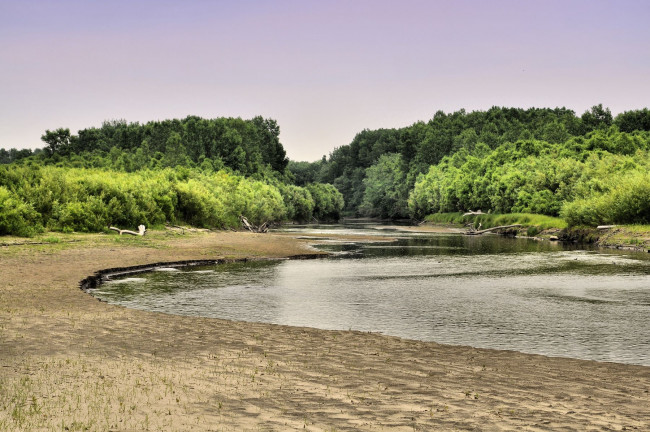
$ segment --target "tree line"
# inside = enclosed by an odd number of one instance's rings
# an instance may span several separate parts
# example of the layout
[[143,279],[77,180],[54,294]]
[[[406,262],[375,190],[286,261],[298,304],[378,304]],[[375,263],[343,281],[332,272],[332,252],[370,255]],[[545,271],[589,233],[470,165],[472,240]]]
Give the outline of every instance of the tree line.
[[[602,209],[590,217],[576,216],[577,205],[612,190],[607,184],[612,173],[630,175],[638,183],[646,167],[650,113],[647,109],[627,111],[614,117],[609,109],[598,104],[578,117],[574,111],[563,108],[547,109],[534,108],[528,109],[494,107],[486,111],[467,112],[462,110],[449,114],[438,111],[431,120],[398,129],[365,130],[356,135],[350,144],[336,149],[326,158],[311,163],[290,161],[288,167],[298,184],[316,181],[331,183],[343,194],[348,215],[390,218],[421,218],[428,213],[478,209],[501,212],[526,211],[556,216],[564,213],[572,223],[591,223],[610,221],[642,222],[650,218],[640,209],[623,218]],[[590,202],[580,206],[584,211],[594,203]]]
[[301,187],[278,182],[274,183],[242,176],[226,170],[210,171],[181,167],[139,171],[130,173],[111,170],[29,165],[0,166],[0,235],[30,236],[46,230],[68,232],[104,232],[109,225],[131,228],[143,223],[148,227],[159,227],[166,223],[184,223],[199,227],[223,229],[240,227],[240,216],[245,216],[251,223],[259,225],[265,222],[327,220],[338,219],[343,205],[342,195],[332,185],[312,184]]
[[475,209],[494,212],[526,212],[563,217],[572,225],[610,223],[650,223],[650,113],[647,109],[627,111],[614,117],[608,109],[598,104],[580,116],[565,108],[492,108],[487,111],[436,113],[431,120],[396,129],[363,130],[348,144],[315,162],[289,161],[279,138],[279,127],[274,120],[257,117],[247,121],[239,118],[202,119],[198,117],[150,122],[143,124],[109,120],[99,128],[86,128],[73,135],[65,127],[43,133],[44,149],[34,150],[0,150],[0,234],[32,234],[44,229],[59,230],[98,231],[111,223],[134,227],[141,223],[186,222],[197,226],[223,228],[238,226],[240,213],[254,223],[289,220],[338,219],[343,211],[350,216],[423,219],[427,214]]
[[573,137],[563,143],[552,143],[532,139],[503,144],[493,150],[478,145],[473,152],[461,151],[445,158],[438,164],[430,167],[427,173],[419,176],[408,198],[408,210],[416,219],[429,214],[474,209],[490,210],[499,213],[532,213],[563,217],[571,225],[594,225],[614,223],[650,223],[650,133],[646,131],[620,132],[616,126],[591,132],[584,137]]
[[[225,118],[205,119],[195,116],[183,118],[143,123],[129,123],[124,120],[105,121],[100,128],[93,127],[80,130],[73,135],[68,128],[46,130],[41,139],[47,145],[35,153],[41,156],[39,162],[47,164],[56,163],[60,160],[76,156],[77,161],[90,160],[97,164],[104,164],[107,156],[112,159],[121,158],[121,168],[128,172],[146,168],[161,168],[181,165],[192,166],[211,165],[218,168],[226,167],[246,176],[268,170],[283,173],[288,163],[285,150],[279,140],[279,127],[276,121],[258,116],[250,120],[238,118]],[[35,155],[30,150],[2,149],[0,153],[0,163],[10,163]]]
[[343,197],[332,185],[316,183],[292,185],[292,175],[286,168],[288,161],[285,151],[279,140],[279,127],[274,120],[257,117],[250,120],[235,118],[204,119],[191,116],[184,119],[149,122],[143,125],[121,121],[104,122],[101,128],[82,129],[75,135],[65,128],[45,132],[41,138],[47,146],[37,151],[3,150],[0,154],[0,228],[0,234],[31,235],[45,230],[95,232],[105,230],[109,224],[128,227],[140,225],[160,226],[164,223],[184,223],[207,228],[234,228],[240,225],[239,217],[244,216],[252,223],[292,221],[338,220],[343,207]]

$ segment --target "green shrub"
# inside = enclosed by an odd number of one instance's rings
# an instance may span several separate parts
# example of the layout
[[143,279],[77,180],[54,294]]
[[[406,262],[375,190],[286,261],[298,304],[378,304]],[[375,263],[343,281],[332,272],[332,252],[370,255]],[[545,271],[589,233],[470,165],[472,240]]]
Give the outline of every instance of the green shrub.
[[6,235],[8,234],[29,237],[44,231],[40,221],[40,214],[34,210],[30,204],[26,203],[9,191],[6,187],[0,186],[0,235]]
[[287,214],[286,215],[287,219],[302,222],[310,221],[313,216],[314,207],[315,203],[310,192],[305,188],[293,185],[283,185],[279,189],[283,199]]
[[527,228],[527,236],[529,237],[533,237],[537,235],[540,231],[539,227],[533,226],[531,226]]
[[314,208],[313,213],[315,218],[319,220],[339,220],[344,206],[343,196],[335,187],[329,184],[316,183],[312,183],[305,186],[314,200]]
[[601,224],[631,224],[636,223],[645,224],[650,223],[650,173],[635,171],[618,179],[611,179],[612,185],[610,189],[601,193],[594,193],[588,197],[565,204],[562,210],[562,214],[570,226],[584,225],[589,226],[595,226]]

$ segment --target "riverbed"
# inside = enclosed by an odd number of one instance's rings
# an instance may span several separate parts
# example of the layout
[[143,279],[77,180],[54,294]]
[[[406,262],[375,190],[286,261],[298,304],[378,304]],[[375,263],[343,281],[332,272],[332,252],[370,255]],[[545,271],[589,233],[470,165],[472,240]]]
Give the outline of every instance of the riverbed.
[[[650,420],[650,367],[552,357],[418,341],[359,331],[329,330],[149,312],[100,302],[79,288],[79,281],[102,269],[145,265],[173,261],[285,257],[315,252],[292,232],[262,234],[223,232],[179,234],[167,231],[152,231],[142,238],[120,238],[116,235],[88,234],[61,235],[61,243],[0,248],[0,407],[0,429],[8,431],[41,430],[155,430],[200,431],[279,430],[343,431],[484,430],[646,430]],[[348,237],[349,244],[362,240],[361,236]],[[341,241],[334,233],[321,236]],[[380,234],[364,238],[379,240]]]

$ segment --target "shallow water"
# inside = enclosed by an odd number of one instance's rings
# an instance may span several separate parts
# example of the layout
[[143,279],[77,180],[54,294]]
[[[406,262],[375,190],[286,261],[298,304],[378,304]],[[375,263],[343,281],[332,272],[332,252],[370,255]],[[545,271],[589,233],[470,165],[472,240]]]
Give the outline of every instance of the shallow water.
[[[107,282],[93,291],[93,295],[106,301],[134,308],[170,313],[331,329],[351,329],[376,332],[412,339],[605,361],[650,365],[650,261],[647,255],[605,250],[583,250],[547,242],[486,236],[471,237],[451,234],[416,234],[388,232],[398,238],[392,242],[348,243],[328,242],[320,247],[334,254],[332,259],[265,261],[147,273]],[[305,235],[343,233],[350,228],[338,226],[291,228]],[[356,225],[351,228],[357,234],[387,235],[387,231]]]

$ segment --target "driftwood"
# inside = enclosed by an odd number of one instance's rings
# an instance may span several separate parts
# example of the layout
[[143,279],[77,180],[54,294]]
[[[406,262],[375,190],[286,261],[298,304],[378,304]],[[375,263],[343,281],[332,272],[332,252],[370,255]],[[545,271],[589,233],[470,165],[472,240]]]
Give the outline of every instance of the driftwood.
[[463,214],[463,217],[471,215],[482,215],[486,213],[481,212],[483,211],[479,209],[479,210],[475,211],[477,212],[470,210],[468,211]]
[[480,230],[471,230],[466,232],[465,234],[468,235],[480,235],[488,232],[495,231],[503,229],[513,228],[517,227],[521,227],[521,224],[514,224],[512,225],[499,226]]
[[129,230],[124,230],[114,227],[110,226],[109,229],[115,231],[119,233],[119,235],[126,234],[128,234],[136,236],[144,236],[144,235],[146,231],[145,225],[139,225],[138,229],[140,230],[137,232]]
[[598,231],[599,230],[603,230],[613,228],[617,226],[615,225],[599,225],[601,226],[597,226]]
[[266,222],[259,226],[255,226],[250,223],[247,219],[247,218],[242,215],[240,215],[240,219],[244,228],[245,228],[252,232],[257,233],[264,233],[268,232],[268,223]]

